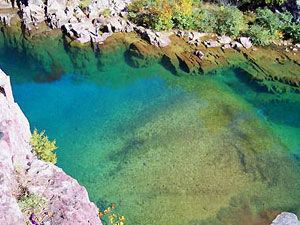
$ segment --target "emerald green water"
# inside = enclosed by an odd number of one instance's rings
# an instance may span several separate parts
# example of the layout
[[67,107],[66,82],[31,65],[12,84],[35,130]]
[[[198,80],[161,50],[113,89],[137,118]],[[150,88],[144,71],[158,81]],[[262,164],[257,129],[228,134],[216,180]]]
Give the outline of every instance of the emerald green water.
[[272,94],[248,79],[249,75],[239,69],[227,68],[213,75],[185,76],[175,76],[159,63],[154,63],[144,68],[136,68],[129,66],[124,47],[107,54],[63,46],[63,41],[49,40],[47,46],[38,43],[28,48],[29,44],[15,45],[9,44],[6,37],[0,36],[0,67],[11,76],[15,98],[29,120],[32,128],[45,129],[48,136],[52,139],[56,139],[59,150],[57,151],[58,165],[87,188],[91,200],[95,202],[99,208],[103,209],[112,203],[116,203],[118,212],[125,216],[127,225],[162,225],[166,224],[179,225],[243,225],[268,224],[278,211],[289,211],[300,214],[300,93]]

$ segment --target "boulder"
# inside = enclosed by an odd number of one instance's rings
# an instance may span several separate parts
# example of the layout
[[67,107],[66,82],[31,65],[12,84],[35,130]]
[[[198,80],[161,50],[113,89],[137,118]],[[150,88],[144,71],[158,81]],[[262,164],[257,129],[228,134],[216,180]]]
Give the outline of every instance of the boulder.
[[218,37],[218,42],[221,44],[230,44],[232,40],[230,37],[223,35]]
[[223,46],[222,47],[223,50],[228,49],[232,48],[231,47],[231,45],[230,44],[226,44]]
[[273,221],[271,225],[300,225],[300,222],[295,214],[287,212],[283,212],[277,216]]
[[206,40],[205,42],[204,40],[204,45],[208,48],[216,47],[220,47],[221,46],[219,42],[215,40]]
[[137,26],[139,27],[135,27],[136,32],[140,34],[142,38],[146,40],[152,45],[159,47],[164,47],[170,44],[171,42],[170,38],[168,37],[173,33],[171,32],[155,32],[149,29],[143,28],[145,27]]
[[244,48],[249,49],[252,47],[252,43],[249,37],[240,37],[239,40],[241,44],[242,44]]
[[235,49],[239,49],[238,50],[242,48],[244,46],[242,44],[236,41],[232,41],[234,42],[231,42],[230,46]]
[[203,52],[199,50],[195,50],[194,53],[194,54],[200,58],[201,60],[204,56],[204,53]]

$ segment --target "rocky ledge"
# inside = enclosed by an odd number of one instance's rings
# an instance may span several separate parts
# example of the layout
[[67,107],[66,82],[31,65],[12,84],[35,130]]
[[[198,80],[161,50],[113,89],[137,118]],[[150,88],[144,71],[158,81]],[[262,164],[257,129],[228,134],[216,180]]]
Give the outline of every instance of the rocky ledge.
[[[89,201],[88,193],[85,188],[79,185],[77,181],[69,176],[60,168],[50,163],[38,160],[32,151],[29,141],[31,134],[28,121],[17,104],[14,102],[9,77],[0,70],[0,224],[14,225],[33,224],[33,219],[30,220],[28,213],[24,213],[20,206],[20,199],[29,196],[37,196],[45,202],[44,207],[39,213],[39,217],[35,219],[38,224],[58,225],[73,225],[80,224],[85,225],[89,224],[94,225],[100,225],[102,224],[98,216],[98,210],[96,206]],[[36,213],[34,208],[28,210]]]

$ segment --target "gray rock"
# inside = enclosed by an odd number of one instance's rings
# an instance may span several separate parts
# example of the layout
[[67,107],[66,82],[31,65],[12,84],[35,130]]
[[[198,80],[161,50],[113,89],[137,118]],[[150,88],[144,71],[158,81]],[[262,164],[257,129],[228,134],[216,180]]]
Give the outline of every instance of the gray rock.
[[208,48],[216,47],[220,47],[221,46],[219,42],[215,40],[206,40],[205,42],[204,40],[204,45]]
[[242,44],[244,48],[249,49],[252,47],[252,43],[249,37],[240,37],[239,40],[241,44]]
[[283,212],[277,216],[273,221],[271,225],[300,225],[300,222],[295,214],[286,212]]

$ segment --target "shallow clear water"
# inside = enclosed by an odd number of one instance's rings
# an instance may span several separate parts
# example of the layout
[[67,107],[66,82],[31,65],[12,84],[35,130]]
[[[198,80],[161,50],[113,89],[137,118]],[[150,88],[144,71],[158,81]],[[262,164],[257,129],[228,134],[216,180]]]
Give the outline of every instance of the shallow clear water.
[[[174,76],[161,65],[156,63],[145,68],[134,68],[127,65],[123,48],[106,55],[95,56],[92,52],[65,52],[57,50],[60,59],[67,55],[68,59],[60,63],[64,65],[63,69],[57,66],[46,71],[41,69],[45,64],[53,65],[41,57],[29,57],[29,52],[16,54],[15,48],[1,48],[0,65],[12,77],[14,96],[29,120],[32,128],[45,129],[49,138],[57,140],[58,149],[58,165],[87,188],[90,198],[102,209],[108,206],[112,203],[116,203],[118,212],[126,217],[126,224],[136,225],[189,224],[242,225],[267,224],[277,211],[286,210],[300,214],[300,95],[293,93],[277,95],[269,93],[249,80],[246,73],[238,69],[231,68],[220,70],[217,74],[186,77]],[[49,78],[49,72],[58,74]]]

